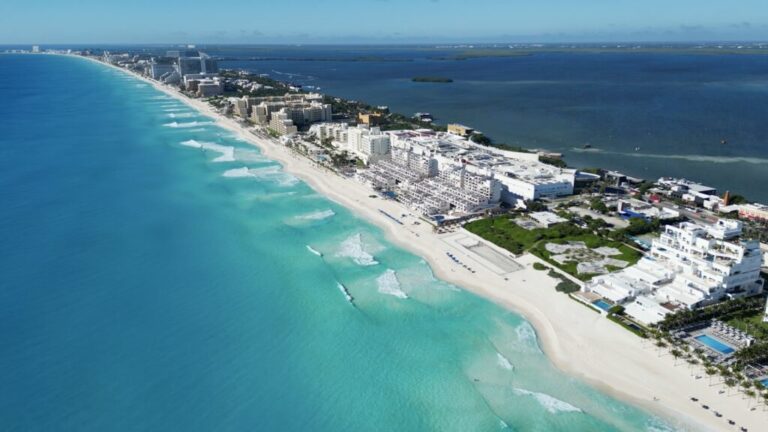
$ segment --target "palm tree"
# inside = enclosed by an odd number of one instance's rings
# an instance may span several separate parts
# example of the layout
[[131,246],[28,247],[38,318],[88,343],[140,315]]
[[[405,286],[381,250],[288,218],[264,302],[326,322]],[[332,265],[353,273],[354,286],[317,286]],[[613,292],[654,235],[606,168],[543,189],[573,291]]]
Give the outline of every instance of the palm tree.
[[751,406],[752,398],[754,398],[756,396],[756,392],[754,390],[748,389],[743,393],[748,397],[748,410]]
[[712,383],[712,379],[715,374],[717,374],[718,370],[715,368],[710,366],[706,366],[705,371],[705,372],[709,377],[709,384],[711,387]]
[[671,353],[675,360],[674,365],[675,366],[677,365],[677,361],[683,354],[683,352],[677,348],[673,348],[671,351]]
[[728,394],[730,397],[730,389],[732,389],[735,385],[736,387],[737,381],[732,377],[727,377],[724,381],[725,385],[729,388]]

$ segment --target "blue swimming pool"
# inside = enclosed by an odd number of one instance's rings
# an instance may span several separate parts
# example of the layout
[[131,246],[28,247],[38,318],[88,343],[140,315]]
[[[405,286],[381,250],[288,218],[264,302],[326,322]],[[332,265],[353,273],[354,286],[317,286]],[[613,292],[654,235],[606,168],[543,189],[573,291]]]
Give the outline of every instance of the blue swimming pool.
[[767,378],[765,379],[764,379],[760,381],[763,386],[767,388],[768,388],[768,378]]
[[719,352],[723,354],[729,354],[735,351],[733,348],[718,340],[707,335],[702,335],[695,337],[696,340]]
[[593,306],[594,305],[606,311],[608,311],[612,306],[604,300],[600,299],[593,302]]

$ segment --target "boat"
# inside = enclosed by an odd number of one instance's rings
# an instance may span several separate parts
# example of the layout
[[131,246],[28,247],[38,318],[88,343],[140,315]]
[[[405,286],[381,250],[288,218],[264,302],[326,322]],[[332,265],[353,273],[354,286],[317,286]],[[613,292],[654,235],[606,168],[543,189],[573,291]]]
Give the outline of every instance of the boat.
[[588,143],[583,145],[583,149],[591,149],[592,147],[592,145]]
[[720,144],[723,145],[728,144],[728,141],[725,139],[721,139]]
[[641,148],[638,146],[637,145],[634,149],[635,153],[636,152],[640,151]]

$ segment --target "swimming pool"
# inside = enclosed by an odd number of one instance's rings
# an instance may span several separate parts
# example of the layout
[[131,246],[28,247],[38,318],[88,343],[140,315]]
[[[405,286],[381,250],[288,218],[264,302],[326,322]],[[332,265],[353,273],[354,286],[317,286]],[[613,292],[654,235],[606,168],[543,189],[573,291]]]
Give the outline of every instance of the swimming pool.
[[768,388],[768,378],[764,379],[759,382],[765,387]]
[[701,335],[694,338],[697,339],[696,340],[719,352],[723,354],[729,354],[734,352],[735,350],[731,347],[720,341],[707,335]]
[[612,306],[608,303],[605,301],[601,299],[594,301],[592,304],[606,311],[608,311]]

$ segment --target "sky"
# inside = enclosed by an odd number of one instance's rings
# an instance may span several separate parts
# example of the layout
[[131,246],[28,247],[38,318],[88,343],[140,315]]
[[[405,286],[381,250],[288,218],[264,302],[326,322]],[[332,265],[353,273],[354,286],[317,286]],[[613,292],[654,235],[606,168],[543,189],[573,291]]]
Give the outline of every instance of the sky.
[[768,0],[321,0],[1,0],[0,5],[0,44],[159,43],[233,43],[256,44],[304,43],[364,43],[601,42],[768,41]]

